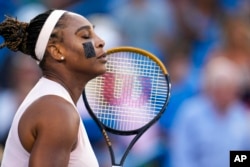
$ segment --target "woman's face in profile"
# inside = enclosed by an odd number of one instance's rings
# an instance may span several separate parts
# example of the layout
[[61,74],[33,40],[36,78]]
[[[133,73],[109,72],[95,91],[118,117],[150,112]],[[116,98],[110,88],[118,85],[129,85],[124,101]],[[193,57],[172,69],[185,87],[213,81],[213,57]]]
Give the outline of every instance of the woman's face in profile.
[[66,26],[62,30],[62,34],[61,32],[62,38],[62,55],[65,56],[65,61],[68,68],[75,71],[86,75],[86,74],[90,75],[94,77],[98,75],[103,74],[106,70],[106,59],[105,52],[103,48],[105,44],[103,40],[96,34],[94,30],[94,26],[85,18],[79,15],[71,13],[67,13],[64,21]]

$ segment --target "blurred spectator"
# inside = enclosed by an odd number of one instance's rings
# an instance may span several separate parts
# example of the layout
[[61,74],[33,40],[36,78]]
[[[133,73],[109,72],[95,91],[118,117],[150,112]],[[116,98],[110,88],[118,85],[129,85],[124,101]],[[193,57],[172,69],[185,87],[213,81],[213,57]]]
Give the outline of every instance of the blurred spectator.
[[182,40],[177,40],[171,45],[170,46],[164,63],[167,69],[170,76],[171,84],[171,98],[165,113],[160,120],[162,124],[162,128],[166,130],[167,133],[170,128],[171,128],[176,113],[178,109],[182,102],[191,96],[195,94],[197,90],[196,89],[194,82],[198,82],[194,80],[190,74],[191,66],[190,53],[191,49],[189,44],[185,41],[181,39]]
[[203,79],[202,83],[203,87],[199,95],[189,99],[183,103],[178,113],[171,136],[172,152],[171,152],[173,167],[229,167],[229,150],[248,150],[250,145],[249,134],[249,119],[247,115],[247,110],[243,104],[239,101],[239,91],[241,84],[241,74],[236,65],[230,60],[224,57],[218,57],[210,60],[204,68]]
[[163,43],[171,44],[171,40],[179,39],[183,39],[188,42],[191,48],[192,48],[191,53],[192,66],[194,67],[194,70],[200,70],[203,64],[207,54],[206,54],[209,50],[214,44],[219,37],[219,26],[218,22],[220,17],[221,12],[219,6],[220,6],[219,1],[215,0],[166,0],[171,7],[172,15],[171,19],[172,27],[170,30],[166,28],[165,36],[162,34],[162,42],[163,44],[161,48],[163,51],[169,48]]
[[191,49],[187,42],[183,40],[178,40],[174,41],[169,47],[165,62],[166,67],[167,67],[171,82],[171,98],[165,112],[159,121],[161,126],[162,134],[162,140],[164,140],[165,150],[165,166],[169,166],[169,146],[170,148],[169,138],[170,132],[178,110],[183,101],[195,94],[197,90],[194,83],[198,81],[194,80],[190,74],[191,66],[190,53]]
[[249,77],[250,69],[250,30],[249,32],[250,26],[249,21],[247,16],[239,14],[232,14],[228,15],[227,13],[221,22],[222,26],[222,39],[221,43],[217,47],[209,53],[210,57],[223,56],[224,56],[235,62],[243,75],[244,75],[244,86],[241,91],[242,97],[242,98],[249,106],[250,108],[250,75]]
[[[157,39],[162,53],[167,61],[173,46],[178,48],[178,41],[180,46],[181,46],[184,41],[189,49],[189,53],[188,64],[189,65],[187,74],[189,79],[188,83],[181,83],[187,80],[180,81],[179,85],[184,84],[189,84],[191,87],[191,89],[199,89],[200,85],[200,72],[205,62],[208,57],[208,53],[217,43],[220,36],[220,28],[219,19],[221,14],[219,1],[215,0],[166,0],[171,14],[165,22],[169,22],[170,26],[166,26],[165,31],[164,29],[160,31]],[[180,96],[182,96],[182,91],[178,86],[176,91],[178,91]]]
[[5,141],[7,137],[9,129],[11,125],[16,109],[17,109],[24,98],[30,90],[38,80],[41,75],[41,74],[40,70],[36,64],[36,62],[29,57],[25,56],[18,52],[11,56],[10,59],[8,66],[8,88],[1,91],[0,94],[0,143],[1,145],[5,145]]
[[156,3],[150,2],[147,0],[128,0],[128,3],[118,8],[114,9],[113,14],[115,18],[121,32],[123,41],[122,42],[123,45],[127,45],[141,48],[152,52],[162,59],[161,55],[159,53],[159,49],[156,43],[156,36],[157,32],[161,29],[165,23],[165,15],[161,11],[165,10],[164,6],[160,6]]

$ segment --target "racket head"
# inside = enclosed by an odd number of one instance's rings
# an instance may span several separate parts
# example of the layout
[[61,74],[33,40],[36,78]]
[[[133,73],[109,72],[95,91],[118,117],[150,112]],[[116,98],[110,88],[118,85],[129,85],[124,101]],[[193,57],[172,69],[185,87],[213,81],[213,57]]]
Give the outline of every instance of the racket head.
[[83,93],[83,99],[86,107],[92,117],[102,129],[104,129],[112,133],[122,135],[129,135],[136,134],[146,127],[149,127],[158,120],[165,110],[169,101],[171,85],[169,75],[167,70],[161,61],[153,54],[145,50],[139,48],[123,46],[125,47],[118,47],[107,50],[107,56],[108,60],[106,73],[88,82]]

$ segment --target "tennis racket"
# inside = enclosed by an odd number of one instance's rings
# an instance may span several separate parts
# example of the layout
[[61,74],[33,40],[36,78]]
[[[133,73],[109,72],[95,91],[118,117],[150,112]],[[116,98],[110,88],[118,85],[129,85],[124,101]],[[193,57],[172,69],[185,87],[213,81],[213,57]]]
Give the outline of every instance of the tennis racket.
[[[154,55],[147,51],[138,48],[130,47],[116,47],[118,48],[113,48],[107,51],[107,56],[108,60],[106,73],[88,82],[83,93],[83,100],[88,111],[100,129],[106,141],[111,159],[112,167],[122,167],[129,152],[136,142],[146,130],[150,128],[161,116],[164,112],[170,97],[170,90],[171,86],[168,72],[160,60]],[[134,135],[119,161],[117,164],[112,146],[112,142],[107,132],[117,135]]]

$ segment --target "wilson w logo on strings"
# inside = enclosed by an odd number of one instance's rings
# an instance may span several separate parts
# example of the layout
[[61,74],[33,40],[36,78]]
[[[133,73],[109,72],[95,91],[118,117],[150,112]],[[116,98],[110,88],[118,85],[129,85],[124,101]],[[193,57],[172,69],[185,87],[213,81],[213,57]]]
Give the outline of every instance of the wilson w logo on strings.
[[119,74],[119,75],[111,73],[106,73],[103,77],[103,93],[104,99],[109,105],[118,106],[140,107],[146,103],[147,103],[150,98],[151,92],[151,79],[150,77],[140,76],[136,76],[125,74]]

